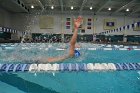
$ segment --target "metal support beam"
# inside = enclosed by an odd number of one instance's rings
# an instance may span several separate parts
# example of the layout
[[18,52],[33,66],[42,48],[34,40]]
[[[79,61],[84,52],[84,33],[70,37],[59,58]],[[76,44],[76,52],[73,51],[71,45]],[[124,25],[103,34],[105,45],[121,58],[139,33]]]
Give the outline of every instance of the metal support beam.
[[80,8],[80,13],[83,9],[83,8],[85,5],[87,1],[88,0],[83,0],[82,4]]
[[[60,14],[61,16],[62,12],[57,10],[51,11],[53,10],[47,10],[49,11],[45,11],[42,13],[49,15],[50,15],[52,14],[50,13],[59,15]],[[67,15],[71,15],[78,16],[80,14],[75,10],[71,11],[72,12],[68,11],[63,11],[63,14]],[[81,15],[92,15],[92,12],[88,11],[82,11],[83,14]],[[36,14],[37,10],[36,11],[32,11],[31,14]],[[38,15],[40,15],[39,13]]]
[[63,0],[60,0],[60,3],[62,14],[64,10],[63,1]]
[[[22,7],[21,3],[24,4],[24,2],[22,0],[19,0],[20,4],[16,0],[10,0],[11,1],[7,0],[7,1],[9,1],[10,4],[10,1],[17,5],[16,6],[20,7],[23,11],[25,11],[25,12],[29,12],[27,9],[25,9],[25,7]],[[5,0],[6,1],[6,0]]]
[[128,3],[117,10],[113,13],[111,14],[117,13],[122,10],[136,1],[137,0],[133,0],[129,2]]
[[44,10],[44,6],[41,2],[40,0],[36,0],[38,5],[40,6],[42,10]]
[[127,15],[131,15],[140,11],[140,8],[137,9],[133,11],[129,14]]
[[82,11],[87,1],[88,0],[83,0],[82,4],[79,11],[79,15],[82,15]]
[[108,3],[112,0],[109,0],[107,1],[98,9],[96,13],[99,13]]

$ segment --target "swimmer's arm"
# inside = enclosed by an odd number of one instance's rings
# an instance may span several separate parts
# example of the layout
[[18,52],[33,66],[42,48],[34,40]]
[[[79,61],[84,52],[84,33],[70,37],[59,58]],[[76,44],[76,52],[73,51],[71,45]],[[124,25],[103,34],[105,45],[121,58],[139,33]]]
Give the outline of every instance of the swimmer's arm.
[[71,56],[61,56],[57,57],[51,57],[47,59],[47,62],[50,62],[48,63],[53,62],[59,62],[69,58]]

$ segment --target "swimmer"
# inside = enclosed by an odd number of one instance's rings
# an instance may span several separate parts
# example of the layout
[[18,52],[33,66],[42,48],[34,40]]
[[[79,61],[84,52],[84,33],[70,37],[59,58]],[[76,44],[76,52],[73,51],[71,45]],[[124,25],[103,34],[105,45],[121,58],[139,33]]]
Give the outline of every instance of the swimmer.
[[70,44],[69,51],[68,55],[66,55],[55,57],[45,58],[43,57],[39,59],[39,62],[44,62],[42,63],[51,62],[57,62],[62,61],[68,58],[71,58],[75,56],[80,56],[80,54],[76,49],[75,51],[77,37],[78,31],[78,29],[81,24],[83,20],[83,18],[79,16],[77,19],[74,19],[74,32],[72,37],[70,41]]
[[75,56],[76,57],[80,56],[80,54],[76,49],[75,51],[75,47],[78,47],[79,49],[79,47],[76,43],[78,31],[78,29],[81,24],[83,20],[83,18],[79,16],[77,19],[74,19],[74,32],[72,37],[70,41],[69,51],[67,55],[65,55],[54,57],[50,57],[48,58],[44,56],[44,57],[35,58],[32,60],[25,60],[25,58],[23,58],[18,55],[14,55],[14,58],[20,60],[24,61],[25,62],[33,62],[31,61],[36,62],[39,63],[37,62],[41,63],[40,62],[42,63],[53,62],[59,62],[69,58],[71,58]]

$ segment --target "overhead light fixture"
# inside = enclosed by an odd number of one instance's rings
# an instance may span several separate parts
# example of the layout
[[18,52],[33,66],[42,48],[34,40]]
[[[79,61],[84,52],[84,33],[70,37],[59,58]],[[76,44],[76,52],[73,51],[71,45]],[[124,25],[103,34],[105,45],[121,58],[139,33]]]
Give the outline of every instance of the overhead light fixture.
[[54,9],[54,6],[51,6],[51,9]]
[[31,8],[34,8],[34,5],[31,5]]
[[126,10],[127,12],[130,11],[128,8]]
[[110,11],[111,9],[109,6],[108,10]]
[[90,10],[92,10],[93,9],[91,5]]
[[71,10],[73,10],[73,6],[71,6]]

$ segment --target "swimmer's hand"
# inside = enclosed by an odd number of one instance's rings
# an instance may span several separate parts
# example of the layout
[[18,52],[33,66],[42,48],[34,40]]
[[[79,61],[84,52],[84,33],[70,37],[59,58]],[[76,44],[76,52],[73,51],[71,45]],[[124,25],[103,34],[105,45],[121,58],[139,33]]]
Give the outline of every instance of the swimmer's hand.
[[78,29],[81,24],[83,20],[84,19],[80,16],[76,19],[74,19],[74,23],[75,29]]

